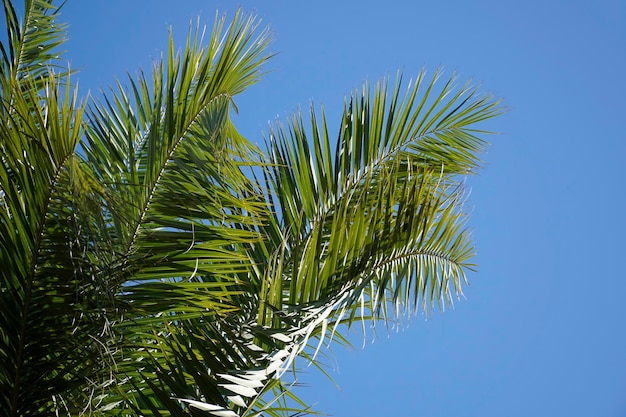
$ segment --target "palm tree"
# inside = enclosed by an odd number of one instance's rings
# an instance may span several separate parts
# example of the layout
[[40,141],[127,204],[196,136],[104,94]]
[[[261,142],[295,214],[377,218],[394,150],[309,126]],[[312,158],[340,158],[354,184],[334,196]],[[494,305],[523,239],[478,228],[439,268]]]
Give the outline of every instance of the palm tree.
[[461,293],[473,252],[463,209],[463,180],[480,166],[479,154],[485,147],[479,123],[503,112],[499,102],[468,84],[457,86],[453,77],[440,84],[441,72],[429,78],[424,71],[406,85],[400,73],[394,82],[384,79],[347,96],[337,136],[331,136],[324,115],[317,116],[315,107],[269,129],[265,149],[255,147],[238,133],[230,118],[236,96],[259,79],[268,54],[269,36],[254,17],[237,13],[229,24],[218,16],[207,40],[200,27],[191,27],[186,46],[177,52],[171,42],[166,56],[155,63],[150,74],[141,72],[99,99],[80,100],[73,74],[57,52],[66,35],[52,0],[25,0],[23,19],[18,19],[12,0],[3,0],[8,37],[1,45],[0,104],[0,411],[7,416],[70,415],[275,416],[311,411],[292,393],[294,360],[299,357],[317,364],[316,355],[324,343],[347,343],[345,333],[351,324],[393,320],[397,315],[444,306]]

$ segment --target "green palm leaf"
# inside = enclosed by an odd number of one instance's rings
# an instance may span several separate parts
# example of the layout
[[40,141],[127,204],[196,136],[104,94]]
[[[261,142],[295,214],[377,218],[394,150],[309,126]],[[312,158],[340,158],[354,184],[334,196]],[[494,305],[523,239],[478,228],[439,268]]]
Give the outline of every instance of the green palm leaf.
[[[438,88],[439,73],[427,81],[423,71],[402,95],[400,76],[390,92],[387,80],[379,82],[372,93],[368,85],[347,100],[337,141],[331,141],[324,117],[320,121],[311,109],[309,130],[305,126],[302,115],[296,115],[287,126],[279,124],[272,129],[269,140],[268,198],[275,206],[272,224],[265,228],[270,262],[265,262],[263,285],[259,323],[293,329],[308,328],[296,343],[303,349],[310,337],[334,332],[341,321],[350,324],[360,317],[391,319],[388,308],[398,313],[405,308],[429,310],[433,303],[443,307],[461,293],[466,270],[471,269],[472,245],[464,225],[462,176],[476,170],[485,143],[477,134],[476,124],[502,112],[498,102],[467,87],[455,88],[453,78]],[[294,323],[284,319],[298,317]]]
[[[66,74],[67,66],[60,58],[60,53],[58,49],[65,41],[65,25],[56,22],[60,7],[52,6],[52,0],[25,0],[24,15],[22,22],[18,19],[15,9],[10,0],[3,0],[8,41],[6,45],[0,43],[0,93],[8,102],[10,96],[21,90],[30,89],[34,91],[40,91],[46,84],[50,77],[50,68],[54,68],[58,74]],[[16,88],[16,83],[20,83],[20,88]]]
[[[229,118],[234,96],[258,79],[260,66],[266,59],[267,31],[258,33],[255,20],[237,14],[229,27],[224,28],[224,19],[218,19],[207,47],[203,47],[199,30],[191,31],[185,50],[177,54],[172,44],[165,61],[154,65],[151,84],[143,73],[130,80],[129,94],[120,83],[113,94],[91,108],[84,150],[85,158],[102,187],[103,216],[109,226],[105,242],[113,256],[101,264],[101,271],[118,290],[116,300],[121,322],[111,330],[118,341],[114,359],[120,371],[116,381],[104,381],[103,385],[119,387],[100,394],[98,407],[115,413],[120,406],[137,413],[165,409],[181,414],[185,404],[203,399],[219,409],[248,407],[249,401],[226,380],[252,368],[260,372],[271,358],[251,340],[240,336],[248,329],[255,306],[255,292],[248,279],[248,271],[254,266],[243,248],[259,242],[261,237],[255,229],[266,215],[254,184],[243,173],[257,151],[237,133]],[[263,375],[261,388],[268,384],[268,375]]]
[[98,333],[97,309],[92,309],[92,299],[88,294],[90,268],[76,254],[82,250],[77,243],[80,236],[87,233],[76,220],[76,210],[84,206],[80,191],[82,186],[80,164],[74,157],[74,150],[81,135],[82,104],[77,103],[75,91],[69,88],[69,78],[52,72],[50,68],[58,62],[56,49],[64,39],[63,28],[53,23],[58,10],[45,1],[27,1],[23,23],[19,23],[11,3],[3,1],[8,32],[8,45],[2,45],[2,59],[0,65],[0,206],[0,245],[2,249],[0,280],[0,363],[0,408],[8,415],[46,415],[69,404],[82,402],[81,388],[86,378],[94,374],[94,362],[84,358],[100,356],[89,335]]
[[[59,88],[54,78],[50,78],[45,94],[39,94],[33,84],[27,88],[28,94],[13,95],[11,103],[3,102],[6,111],[0,130],[0,185],[1,201],[0,228],[2,252],[0,317],[3,334],[0,343],[3,367],[1,386],[0,407],[11,415],[30,415],[33,410],[49,410],[60,393],[83,383],[85,376],[90,374],[89,365],[83,365],[79,350],[91,345],[88,335],[94,331],[89,312],[91,300],[85,297],[85,286],[89,286],[89,269],[77,255],[82,250],[77,241],[84,231],[76,220],[76,210],[82,205],[80,193],[80,163],[74,158],[74,149],[80,137],[81,107],[67,88],[65,97],[58,97]],[[78,336],[71,335],[76,328],[82,328]],[[39,108],[31,105],[36,102],[42,103]]]

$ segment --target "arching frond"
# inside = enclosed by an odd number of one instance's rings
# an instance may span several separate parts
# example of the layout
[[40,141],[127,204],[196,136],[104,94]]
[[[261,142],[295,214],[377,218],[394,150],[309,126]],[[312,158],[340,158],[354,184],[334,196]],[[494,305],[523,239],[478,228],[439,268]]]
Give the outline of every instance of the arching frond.
[[237,399],[242,393],[230,390],[228,381],[246,370],[261,367],[269,354],[241,336],[249,324],[254,305],[255,293],[247,278],[253,263],[242,248],[255,244],[262,238],[255,229],[266,216],[266,205],[261,203],[254,183],[244,175],[243,168],[258,151],[236,132],[229,115],[234,97],[259,77],[260,67],[267,58],[268,31],[259,31],[255,19],[238,13],[227,28],[223,17],[218,19],[205,47],[200,28],[191,29],[185,49],[177,53],[171,43],[166,57],[154,64],[151,79],[143,73],[130,80],[128,88],[121,84],[90,111],[84,151],[85,158],[102,187],[102,214],[108,224],[106,244],[111,255],[102,259],[101,270],[118,292],[115,297],[120,322],[112,328],[113,335],[120,340],[110,348],[117,350],[113,358],[120,372],[113,382],[105,380],[103,386],[116,386],[118,391],[105,389],[93,407],[117,413],[121,407],[132,413],[155,413],[160,408],[189,412],[202,398],[220,409],[250,402]]
[[402,94],[401,75],[391,89],[387,80],[380,81],[372,92],[368,84],[347,99],[337,140],[331,140],[324,116],[319,120],[312,108],[308,129],[302,115],[296,114],[287,125],[275,124],[269,136],[268,200],[275,204],[271,225],[266,226],[269,257],[262,277],[260,323],[276,326],[287,326],[281,315],[290,315],[314,305],[327,306],[315,314],[303,314],[296,323],[316,323],[299,343],[304,345],[312,335],[335,331],[338,323],[350,324],[361,317],[390,320],[389,307],[399,311],[421,309],[428,311],[433,304],[443,307],[461,293],[466,271],[473,268],[471,258],[474,252],[465,224],[463,182],[465,176],[477,169],[485,144],[478,123],[500,114],[502,110],[497,101],[467,85],[456,87],[454,77],[438,87],[439,71],[430,80],[423,71]]

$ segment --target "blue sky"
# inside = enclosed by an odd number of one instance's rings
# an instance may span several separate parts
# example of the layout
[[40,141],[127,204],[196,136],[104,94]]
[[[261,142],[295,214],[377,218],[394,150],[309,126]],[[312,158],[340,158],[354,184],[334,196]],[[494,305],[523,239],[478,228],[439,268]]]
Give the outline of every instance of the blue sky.
[[279,54],[267,66],[273,71],[239,99],[238,127],[251,141],[260,143],[268,121],[288,115],[298,107],[307,108],[311,100],[324,105],[331,120],[338,120],[344,95],[364,82],[403,70],[407,77],[442,66],[447,74],[457,70],[461,81],[470,78],[503,99],[511,111],[487,126],[504,134],[490,137],[493,146],[485,157],[485,169],[469,180],[472,226],[478,251],[479,271],[470,275],[471,285],[453,310],[410,318],[403,331],[370,335],[364,350],[333,349],[339,370],[333,374],[341,390],[312,370],[302,376],[302,382],[311,386],[298,391],[318,409],[336,416],[526,416],[610,417],[626,416],[626,275],[624,271],[626,224],[626,103],[626,1],[389,1],[259,1],[69,0],[61,17],[70,24],[67,56],[79,73],[81,89],[97,97],[98,90],[150,63],[166,48],[169,24],[173,26],[176,39],[181,46],[191,19],[198,17],[211,26],[217,8],[232,15],[237,6],[260,15],[276,36],[271,50]]

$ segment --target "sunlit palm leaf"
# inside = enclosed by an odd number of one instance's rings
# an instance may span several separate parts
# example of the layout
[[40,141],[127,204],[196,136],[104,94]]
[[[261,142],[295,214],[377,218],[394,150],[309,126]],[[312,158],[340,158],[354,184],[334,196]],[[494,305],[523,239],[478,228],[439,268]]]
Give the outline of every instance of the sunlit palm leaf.
[[[10,96],[21,90],[30,89],[34,91],[39,91],[45,86],[50,76],[49,68],[54,67],[57,73],[62,74],[67,71],[67,65],[61,61],[58,47],[65,43],[65,25],[58,23],[56,19],[59,13],[59,7],[53,6],[51,0],[25,0],[24,15],[22,21],[18,18],[15,8],[10,0],[3,0],[8,41],[6,45],[0,43],[0,93],[8,102]],[[21,88],[15,90],[18,82]],[[28,79],[27,83],[21,82]]]
[[389,321],[388,306],[397,310],[422,308],[427,311],[434,303],[442,307],[460,293],[466,270],[471,269],[472,245],[464,225],[462,177],[476,169],[485,143],[478,135],[476,124],[502,112],[497,102],[469,87],[455,88],[453,77],[442,87],[437,87],[438,73],[428,82],[423,71],[402,95],[400,77],[389,93],[388,81],[381,81],[372,92],[367,84],[360,94],[355,92],[346,103],[338,140],[331,140],[324,117],[320,122],[311,110],[309,130],[300,115],[296,115],[286,127],[278,123],[270,132],[269,199],[276,205],[272,225],[267,227],[270,256],[265,268],[259,323],[286,327],[285,317],[296,317],[293,328],[310,328],[297,343],[302,348],[312,336],[336,330],[336,322],[350,323],[361,317],[381,317]]
[[[185,408],[194,401],[208,401],[218,408],[247,406],[250,400],[236,400],[240,393],[217,374],[232,375],[256,368],[261,372],[270,358],[248,338],[242,338],[255,308],[255,289],[248,281],[248,271],[254,266],[242,248],[260,241],[261,237],[255,229],[265,217],[266,206],[260,200],[254,184],[241,171],[256,151],[236,132],[229,119],[232,98],[257,79],[260,66],[266,58],[267,32],[257,33],[255,20],[238,15],[226,30],[223,19],[219,19],[205,49],[198,30],[191,32],[185,49],[177,55],[172,44],[165,62],[155,63],[151,86],[144,73],[130,81],[130,96],[121,85],[100,104],[92,108],[84,153],[103,186],[103,217],[108,218],[111,250],[115,258],[102,265],[103,273],[115,280],[112,284],[120,290],[117,299],[122,321],[112,329],[121,342],[116,344],[119,371],[118,392],[100,398],[100,405],[117,404],[139,413],[160,408],[198,413],[197,407]],[[120,265],[113,275],[110,265]],[[270,376],[263,374],[264,387]],[[138,392],[127,398],[129,390]]]

